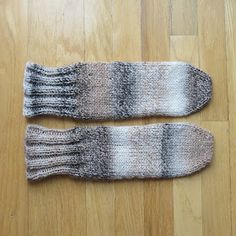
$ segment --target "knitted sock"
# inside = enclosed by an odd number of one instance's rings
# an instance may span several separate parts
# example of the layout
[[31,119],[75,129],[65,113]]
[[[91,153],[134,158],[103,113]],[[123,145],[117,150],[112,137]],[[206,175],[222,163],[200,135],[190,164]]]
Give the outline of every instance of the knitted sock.
[[25,78],[24,87],[25,91],[24,112],[25,116],[30,117],[43,114],[47,114],[85,119],[122,119],[127,118],[157,115],[174,116],[182,116],[190,114],[197,111],[207,104],[211,97],[212,89],[212,84],[209,75],[190,65],[182,62],[135,62],[131,63],[125,62],[113,62],[109,63],[99,62],[97,63],[80,63],[60,68],[48,68],[37,64],[27,63],[25,71]]
[[198,171],[208,165],[211,161],[213,153],[213,136],[208,132],[198,127],[188,124],[181,123],[175,124],[162,123],[157,125],[109,127],[79,127],[67,130],[54,130],[32,125],[28,126],[26,134],[26,141],[25,148],[28,179],[34,180],[46,177],[52,175],[63,175],[65,174],[88,179],[112,179],[135,178],[169,178],[188,175]]

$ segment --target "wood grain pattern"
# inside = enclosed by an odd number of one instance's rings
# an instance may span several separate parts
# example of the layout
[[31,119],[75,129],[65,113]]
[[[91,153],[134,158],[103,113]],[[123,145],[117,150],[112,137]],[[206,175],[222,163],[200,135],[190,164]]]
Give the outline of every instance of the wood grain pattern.
[[[202,236],[202,218],[201,191],[201,172],[197,174],[188,178],[176,179],[173,181],[174,220],[175,235],[191,235]],[[183,60],[188,62],[194,65],[199,66],[198,42],[198,38],[195,36],[171,36],[171,42],[170,46],[171,50],[171,60]],[[195,123],[199,123],[200,119],[200,112],[193,115],[180,120],[190,121]]]
[[[49,235],[130,235],[199,236],[236,235],[236,140],[236,66],[236,1],[232,0],[113,0],[40,0],[0,0],[0,7],[0,116],[1,120],[0,127],[0,235],[40,236]],[[187,61],[210,73],[213,78],[214,94],[212,102],[201,112],[182,118],[155,117],[124,121],[86,122],[50,117],[39,117],[26,120],[22,115],[22,107],[23,97],[22,88],[24,65],[29,60],[51,66],[59,66],[79,61],[110,61],[114,60],[129,61],[165,61],[174,60]],[[24,152],[24,132],[27,124],[39,124],[53,128],[68,128],[77,125],[94,124],[127,125],[177,121],[194,122],[211,131],[215,137],[215,151],[213,163],[208,169],[190,177],[171,180],[162,180],[99,182],[87,182],[65,177],[53,177],[37,183],[29,183],[25,177]]]
[[202,113],[202,120],[228,120],[228,108],[227,104],[228,100],[226,70],[226,53],[225,30],[224,1],[220,0],[208,0],[210,1],[198,0],[198,26],[200,64],[200,67],[207,72],[214,78],[213,89],[214,92],[212,101],[211,102],[211,106],[208,106]]
[[171,21],[171,34],[174,35],[193,35],[197,34],[197,10],[196,12],[197,6],[197,1],[195,0],[171,0],[171,10],[172,14]]
[[[231,221],[230,184],[230,177],[229,154],[229,137],[228,135],[229,131],[228,122],[208,122],[204,121],[200,123],[203,127],[207,129],[214,133],[215,141],[215,151],[214,159],[211,165],[212,168],[209,168],[210,171],[202,172],[202,215],[203,219],[202,221],[203,235],[217,236],[218,235],[231,235],[231,224],[236,223]],[[209,194],[203,194],[207,192]]]
[[227,66],[227,71],[228,93],[228,97],[229,119],[229,123],[228,121],[229,129],[228,137],[229,141],[229,149],[230,167],[231,173],[230,177],[231,177],[230,181],[231,199],[231,213],[232,235],[236,235],[236,224],[233,222],[236,222],[236,170],[235,172],[236,164],[235,156],[236,154],[236,105],[235,107],[236,99],[236,68],[235,64],[236,60],[236,27],[235,23],[236,17],[236,1],[232,0],[225,0],[225,16],[226,44]]

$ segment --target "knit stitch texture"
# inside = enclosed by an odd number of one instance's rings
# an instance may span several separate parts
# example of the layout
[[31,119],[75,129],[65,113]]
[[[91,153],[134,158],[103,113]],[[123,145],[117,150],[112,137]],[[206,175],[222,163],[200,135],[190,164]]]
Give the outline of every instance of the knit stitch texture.
[[88,179],[106,179],[141,178],[170,178],[188,175],[200,170],[208,165],[211,161],[213,153],[213,137],[209,132],[198,127],[187,123],[161,123],[161,124],[137,126],[103,127],[78,127],[66,130],[56,130],[44,128],[40,126],[32,125],[28,126],[26,133],[25,148],[27,171],[27,177],[31,180],[37,180],[52,175],[68,175]]
[[181,116],[188,115],[199,110],[208,103],[211,98],[212,92],[212,83],[209,75],[187,63],[179,62],[135,62],[131,63],[125,62],[89,62],[85,63],[79,63],[64,67],[58,68],[49,68],[44,66],[31,63],[27,63],[25,68],[24,91],[25,96],[24,103],[24,115],[29,117],[46,114],[50,115],[65,116],[81,119],[122,119],[135,117],[154,116],[158,115],[165,116]]

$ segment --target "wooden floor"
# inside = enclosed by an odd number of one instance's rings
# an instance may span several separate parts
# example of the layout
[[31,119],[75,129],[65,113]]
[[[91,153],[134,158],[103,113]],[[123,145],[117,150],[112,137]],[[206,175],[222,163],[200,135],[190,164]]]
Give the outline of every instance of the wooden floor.
[[[0,0],[0,158],[0,236],[17,235],[23,236],[48,235],[133,235],[160,235],[199,236],[236,235],[236,22],[236,0],[230,0],[59,0]],[[26,181],[25,173],[24,152],[24,133],[26,125],[30,123],[56,128],[67,128],[81,124],[81,121],[43,117],[27,120],[22,115],[23,92],[22,87],[24,64],[29,60],[51,66],[59,66],[80,61],[110,61],[114,60],[129,61],[161,61],[178,60],[190,62],[213,76],[214,95],[210,105],[198,113],[186,118],[151,118],[119,122],[107,122],[102,124],[115,125],[127,125],[163,122],[188,121],[196,123],[212,132],[215,137],[215,153],[212,165],[207,169],[191,177],[169,180],[102,182],[87,182],[64,177],[57,177],[33,184]]]

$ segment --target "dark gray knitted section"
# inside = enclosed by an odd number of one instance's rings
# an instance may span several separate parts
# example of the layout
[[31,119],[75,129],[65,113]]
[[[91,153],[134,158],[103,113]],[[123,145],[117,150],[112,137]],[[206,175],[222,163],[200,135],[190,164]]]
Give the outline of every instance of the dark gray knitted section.
[[172,160],[171,159],[173,153],[172,153],[174,149],[172,141],[172,137],[175,137],[172,132],[171,125],[169,124],[164,124],[163,127],[163,132],[161,141],[162,145],[161,160],[162,158],[162,168],[161,177],[165,178],[165,177],[167,178],[171,176],[171,170],[169,167],[169,162],[170,164]]
[[83,153],[79,153],[77,156],[77,160],[82,160],[82,166],[80,162],[74,166],[73,164],[69,167],[81,175],[77,175],[84,178],[94,178],[98,179],[103,178],[110,178],[112,175],[112,170],[110,169],[111,165],[109,140],[110,140],[109,134],[109,130],[105,127],[98,127],[92,130],[90,129],[83,129],[84,137],[84,142],[86,142],[86,148],[84,148]]
[[135,94],[135,85],[137,77],[136,68],[136,67],[131,64],[127,63],[127,64],[120,62],[116,62],[112,67],[112,78],[111,76],[113,86],[112,95],[113,93],[112,99],[113,97],[114,111],[115,113],[117,118],[128,118],[134,116],[135,116],[135,111],[134,106],[136,97]]
[[79,119],[120,119],[158,115],[163,116],[183,116],[188,115],[199,110],[207,104],[211,98],[212,92],[212,84],[209,75],[187,63],[179,62],[108,62],[90,62],[86,63],[79,63],[59,68],[51,68],[31,63],[27,63],[25,68],[24,91],[25,96],[24,103],[24,115],[28,117],[39,115],[54,115],[71,117]]
[[200,70],[191,66],[188,66],[187,71],[189,80],[187,84],[191,88],[188,92],[188,96],[191,97],[190,101],[194,101],[188,106],[189,108],[189,112],[194,109],[199,110],[206,105],[209,100],[212,96],[212,81],[206,77],[206,74]]
[[58,69],[57,73],[55,74],[45,72],[44,69],[37,65],[33,64],[27,68],[25,72],[24,87],[24,112],[30,116],[45,114],[67,116],[74,113],[77,106],[77,95],[79,91],[77,86],[77,82],[78,72],[75,70],[70,70]]

